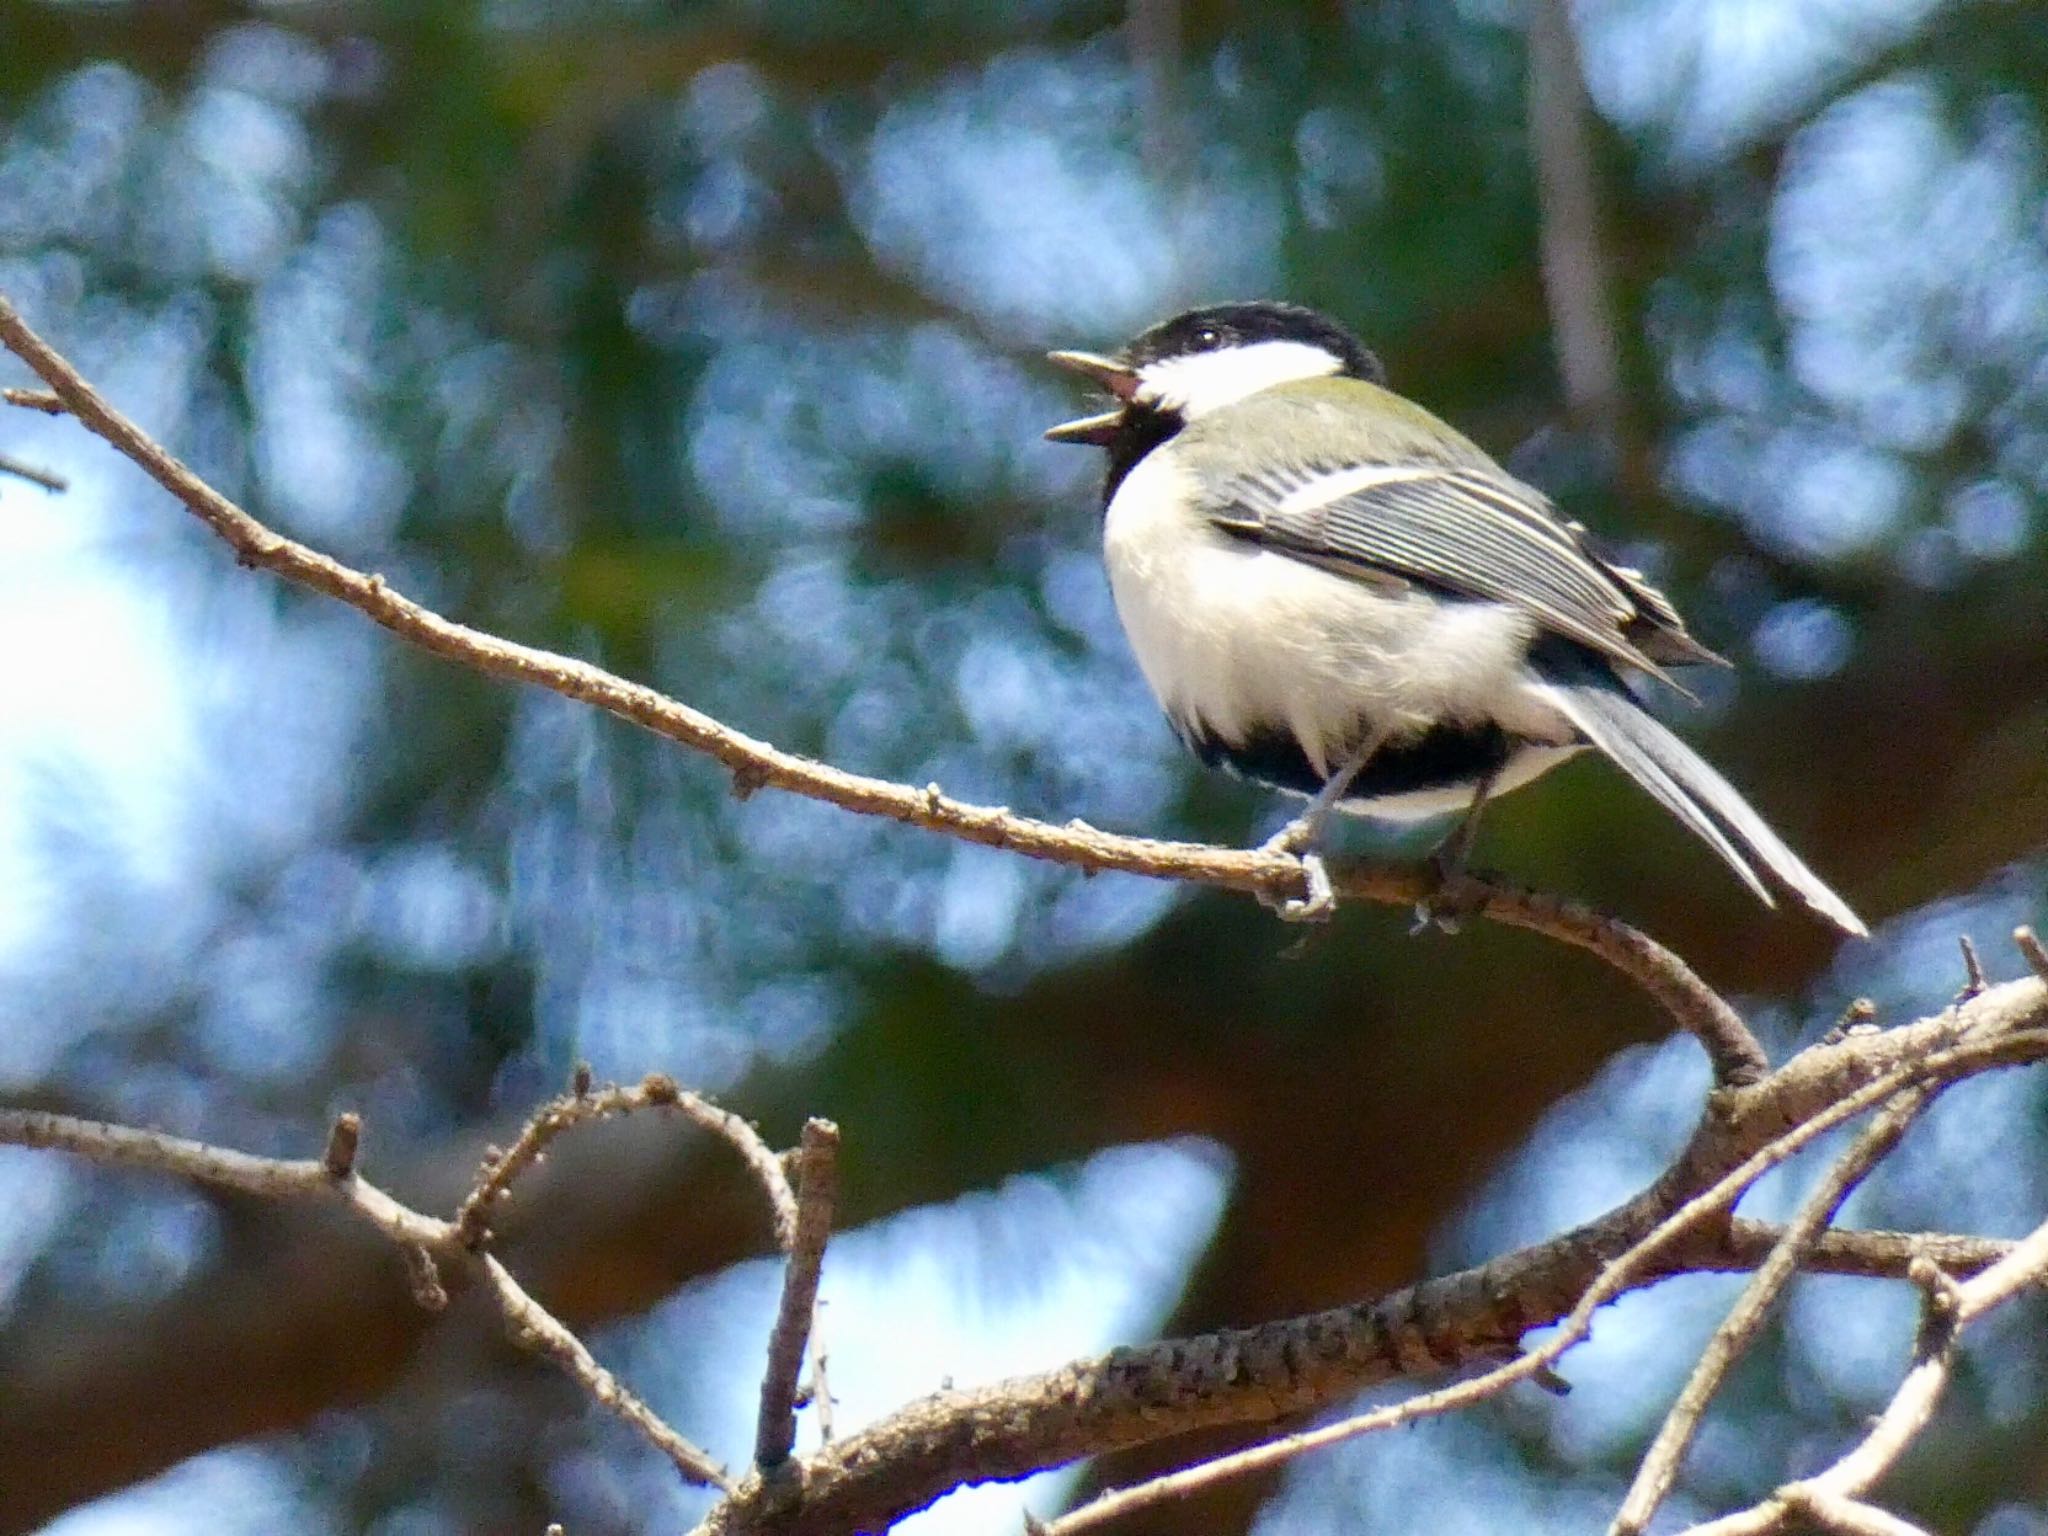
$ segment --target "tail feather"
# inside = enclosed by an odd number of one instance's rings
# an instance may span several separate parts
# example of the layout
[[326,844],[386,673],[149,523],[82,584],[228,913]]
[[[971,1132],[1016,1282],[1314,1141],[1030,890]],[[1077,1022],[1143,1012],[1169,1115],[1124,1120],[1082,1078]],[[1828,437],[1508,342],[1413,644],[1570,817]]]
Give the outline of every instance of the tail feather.
[[1719,773],[1649,713],[1616,681],[1588,667],[1583,677],[1548,675],[1540,685],[1546,697],[1597,747],[1725,860],[1768,905],[1776,905],[1750,859],[1766,868],[1820,914],[1854,936],[1868,936],[1865,924],[1784,842]]

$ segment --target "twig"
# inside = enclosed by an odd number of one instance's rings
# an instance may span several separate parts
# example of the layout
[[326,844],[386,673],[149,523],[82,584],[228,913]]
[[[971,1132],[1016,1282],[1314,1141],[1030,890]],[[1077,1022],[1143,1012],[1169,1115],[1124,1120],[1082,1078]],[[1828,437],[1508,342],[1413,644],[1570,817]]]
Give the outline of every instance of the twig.
[[340,1180],[350,1177],[353,1173],[360,1145],[361,1123],[360,1117],[351,1111],[338,1116],[333,1123],[321,1162],[330,1178]]
[[481,1271],[518,1344],[550,1357],[594,1399],[655,1444],[689,1481],[729,1491],[732,1485],[716,1462],[669,1426],[592,1356],[576,1335],[524,1291],[494,1255],[480,1254]]
[[[777,1316],[770,1334],[758,1416],[755,1463],[765,1473],[786,1462],[795,1444],[796,1400],[812,1328],[823,1261],[836,1203],[838,1128],[832,1121],[812,1118],[804,1125],[797,1163],[796,1211]],[[821,1398],[828,1392],[821,1357],[814,1359],[811,1390]]]
[[834,1403],[829,1384],[829,1361],[824,1322],[825,1301],[821,1298],[814,1309],[811,1328],[810,1351],[811,1368],[804,1390],[805,1398],[813,1409],[818,1433],[821,1444],[830,1444],[835,1437]]
[[[1576,1232],[1381,1300],[1282,1323],[1130,1350],[974,1393],[944,1393],[802,1459],[792,1477],[750,1478],[712,1510],[706,1529],[738,1532],[774,1509],[791,1535],[879,1526],[966,1477],[999,1477],[1201,1426],[1281,1417],[1388,1378],[1503,1358],[1530,1329],[1566,1317],[1568,1325],[1542,1348],[1475,1379],[1382,1412],[1408,1419],[1547,1373],[1605,1299],[1667,1273],[1753,1261],[1765,1234],[1725,1215],[1746,1184],[1820,1133],[1905,1091],[2048,1054],[2048,953],[2024,931],[2019,942],[2041,979],[1992,988],[1931,1021],[1809,1049],[1766,1079],[1767,1059],[1737,1014],[1674,955],[1635,930],[1576,903],[1470,876],[1446,896],[1466,908],[1588,948],[1638,984],[1706,1045],[1720,1087],[1685,1151],[1648,1191]],[[662,694],[582,663],[461,626],[392,591],[384,581],[278,535],[212,489],[108,404],[0,299],[0,339],[51,385],[57,402],[163,485],[247,563],[340,600],[416,645],[490,676],[549,688],[714,757],[745,787],[773,787],[1041,859],[1280,896],[1301,892],[1301,864],[1287,855],[1115,836],[1075,822],[1060,827],[782,753]],[[50,1118],[0,1111],[0,1141],[95,1147],[101,1156],[271,1194],[339,1199],[382,1230],[422,1267],[416,1289],[438,1288],[440,1263],[483,1275],[504,1313],[559,1360],[562,1341],[525,1321],[520,1305],[538,1308],[489,1254],[468,1246],[489,1224],[481,1214],[445,1223],[401,1207],[353,1172],[353,1154],[287,1165],[105,1126],[67,1141]],[[1794,1223],[1764,1257],[1869,1274],[1912,1263],[1896,1234],[1803,1234]],[[1435,890],[1434,878],[1418,870],[1354,864],[1339,874],[1345,895],[1406,905]],[[802,1213],[779,1162],[747,1127],[784,1247],[795,1254]],[[482,1211],[539,1155],[545,1134],[494,1161],[473,1192]],[[1968,1285],[2033,1283],[2029,1241],[1992,1257]],[[1267,1462],[1372,1427],[1370,1415],[1267,1449]],[[591,1391],[618,1384],[583,1374],[572,1335],[566,1362]],[[683,1113],[725,1116],[674,1090]],[[800,1505],[774,1504],[800,1487]],[[1209,1478],[1245,1468],[1213,1464]]]
[[68,1151],[100,1164],[167,1173],[198,1184],[273,1199],[307,1198],[336,1201],[396,1242],[440,1251],[451,1241],[452,1225],[408,1208],[360,1177],[334,1178],[324,1158],[296,1160],[261,1157],[163,1133],[44,1112],[0,1108],[0,1143]]
[[1966,975],[1965,985],[1957,1000],[1967,1000],[1980,994],[1989,984],[1979,956],[1973,942],[1967,934],[1958,934],[1958,943]]
[[1950,1380],[1962,1330],[2023,1291],[2048,1284],[2048,1222],[2012,1247],[2004,1258],[1960,1284],[1934,1264],[1923,1259],[1914,1274],[1926,1297],[1912,1365],[1887,1405],[1858,1444],[1822,1472],[1782,1486],[1756,1506],[1691,1527],[1686,1536],[1749,1536],[1782,1529],[1797,1515],[1828,1529],[1885,1536],[1926,1536],[1920,1528],[1863,1501],[1862,1496],[1889,1471],[1929,1421]]
[[[2024,1290],[2048,1283],[2048,1223],[2044,1223],[1991,1264],[1961,1282],[1931,1250],[1915,1254],[1908,1275],[1923,1292],[1923,1312],[1911,1366],[1884,1412],[1873,1422],[1864,1439],[1820,1474],[1784,1485],[1754,1507],[1694,1527],[1688,1536],[1743,1536],[1779,1530],[1798,1515],[1827,1529],[1880,1536],[1926,1536],[1918,1527],[1864,1502],[1861,1497],[1888,1472],[1925,1426],[1949,1380],[1961,1332],[1971,1322]],[[2034,935],[2023,926],[2015,931],[2016,944],[2026,952]],[[1966,1033],[1974,1034],[1978,1019],[1961,1020]],[[1932,1094],[1932,1085],[1914,1092]]]
[[1684,960],[1632,926],[1604,914],[1578,900],[1511,884],[1497,876],[1461,876],[1445,885],[1431,871],[1333,865],[1333,884],[1341,893],[1409,906],[1434,894],[1460,912],[1474,912],[1506,925],[1528,929],[1595,954],[1653,998],[1681,1029],[1697,1038],[1707,1053],[1717,1087],[1742,1087],[1759,1081],[1770,1068],[1769,1058],[1734,1008],[1694,973]]
[[1856,1500],[1813,1492],[1795,1494],[1792,1505],[1794,1511],[1821,1531],[1839,1536],[1932,1536],[1926,1530],[1874,1506]]
[[677,1089],[670,1078],[650,1077],[648,1086],[664,1085],[674,1094],[667,1102],[688,1120],[726,1140],[753,1172],[768,1204],[776,1242],[786,1252],[793,1239],[799,1217],[797,1200],[781,1159],[746,1119],[696,1094]]
[[1807,1253],[1848,1196],[1891,1151],[1940,1090],[1933,1083],[1907,1088],[1885,1108],[1845,1155],[1824,1176],[1713,1335],[1655,1437],[1610,1528],[1610,1536],[1639,1536],[1673,1485],[1704,1414],[1733,1364],[1746,1353]]
[[2031,926],[2021,925],[2014,930],[2014,942],[2031,969],[2044,983],[2048,983],[2048,951]]
[[0,474],[11,475],[30,482],[54,493],[62,493],[68,489],[68,482],[59,476],[6,455],[0,455]]
[[0,388],[0,401],[8,405],[39,411],[53,415],[63,414],[66,408],[55,393],[11,387]]
[[289,1160],[260,1157],[160,1133],[41,1112],[0,1109],[0,1143],[69,1151],[99,1163],[168,1173],[204,1185],[275,1199],[336,1200],[392,1241],[405,1261],[414,1297],[428,1310],[440,1310],[448,1302],[440,1271],[442,1265],[458,1265],[481,1275],[518,1341],[553,1358],[596,1400],[644,1433],[690,1480],[729,1491],[731,1485],[713,1460],[669,1427],[595,1362],[573,1334],[530,1296],[490,1254],[470,1251],[455,1221],[443,1221],[409,1208],[363,1178],[353,1167],[361,1128],[356,1115],[341,1115],[332,1130],[322,1158]]
[[[968,841],[1093,871],[1117,871],[1278,897],[1301,897],[1307,890],[1303,867],[1294,855],[1116,835],[1076,821],[1058,825],[948,798],[935,784],[921,789],[853,773],[779,750],[680,702],[581,661],[506,640],[451,621],[393,590],[380,575],[359,571],[271,530],[210,486],[104,399],[0,297],[0,340],[42,378],[79,421],[144,470],[230,546],[237,559],[339,600],[421,648],[489,676],[537,686],[588,704],[716,759],[747,786],[777,788]],[[1492,919],[1544,933],[1589,950],[1642,987],[1709,1050],[1718,1082],[1738,1085],[1761,1077],[1768,1060],[1733,1010],[1676,956],[1638,931],[1589,907],[1468,875],[1449,896]],[[1433,872],[1352,864],[1334,882],[1349,897],[1408,906],[1437,889]]]
[[1923,1314],[1915,1345],[1915,1361],[1885,1410],[1871,1426],[1863,1441],[1817,1478],[1807,1480],[1806,1489],[1842,1497],[1864,1492],[1890,1468],[1930,1419],[1951,1371],[1963,1320],[1964,1290],[1932,1263],[1922,1263],[1914,1277],[1923,1289]]
[[778,1158],[748,1122],[699,1095],[683,1090],[666,1074],[652,1074],[633,1087],[610,1086],[594,1092],[581,1075],[570,1094],[550,1100],[534,1112],[510,1147],[487,1158],[477,1181],[458,1209],[454,1227],[460,1240],[472,1249],[487,1243],[492,1209],[506,1199],[516,1178],[543,1159],[546,1148],[557,1136],[580,1124],[650,1108],[671,1109],[731,1143],[757,1177],[768,1200],[778,1246],[786,1248],[796,1217],[796,1204]]

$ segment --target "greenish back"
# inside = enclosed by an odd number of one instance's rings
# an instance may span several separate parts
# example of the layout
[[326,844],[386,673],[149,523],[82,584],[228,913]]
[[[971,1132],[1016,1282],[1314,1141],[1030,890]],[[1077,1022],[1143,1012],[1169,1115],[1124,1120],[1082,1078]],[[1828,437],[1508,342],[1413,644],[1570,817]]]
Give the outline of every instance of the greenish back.
[[1247,442],[1262,444],[1261,456],[1276,469],[1314,465],[1420,462],[1505,473],[1483,449],[1422,407],[1385,388],[1361,380],[1330,378],[1276,386],[1198,420],[1183,431],[1175,446],[1198,469],[1236,464]]

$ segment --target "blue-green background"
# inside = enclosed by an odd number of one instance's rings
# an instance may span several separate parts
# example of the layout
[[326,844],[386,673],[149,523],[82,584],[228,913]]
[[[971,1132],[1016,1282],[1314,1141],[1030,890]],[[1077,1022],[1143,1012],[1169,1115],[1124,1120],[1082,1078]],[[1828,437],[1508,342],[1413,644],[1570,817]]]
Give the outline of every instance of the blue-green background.
[[[1371,338],[1399,384],[1552,490],[1667,583],[1704,639],[1739,660],[1682,724],[1877,928],[1846,950],[1800,913],[1767,913],[1700,847],[1599,763],[1579,762],[1497,809],[1480,859],[1638,920],[1746,1004],[1779,1048],[1820,1033],[1859,992],[1895,1020],[1941,1005],[1959,984],[1958,931],[2009,975],[2011,924],[2041,913],[2048,823],[2048,12],[1982,0],[1585,0],[1574,13],[1627,399],[1611,445],[1566,410],[1541,266],[1522,9],[1508,2],[968,4],[0,0],[0,289],[120,403],[254,513],[468,622],[601,661],[792,750],[1059,820],[1226,840],[1264,834],[1278,808],[1183,761],[1137,680],[1099,573],[1091,457],[1037,438],[1080,403],[1042,351],[1109,344],[1188,301],[1266,295],[1323,305]],[[1547,1233],[1631,1190],[1684,1131],[1704,1073],[1646,1002],[1577,953],[1491,928],[1411,939],[1403,913],[1350,910],[1302,957],[1251,902],[1050,868],[770,793],[740,803],[715,767],[574,705],[480,681],[254,572],[73,424],[0,414],[0,452],[70,477],[61,498],[0,476],[0,1096],[285,1153],[313,1150],[337,1110],[364,1114],[368,1172],[445,1207],[489,1140],[587,1059],[602,1077],[661,1070],[730,1098],[786,1144],[806,1111],[845,1126],[845,1222],[825,1283],[842,1428],[923,1391],[1043,1366],[1119,1339],[1251,1321],[1362,1296]],[[469,1305],[425,1319],[390,1254],[322,1219],[0,1150],[0,1527],[101,1531],[674,1530],[699,1502]],[[508,1256],[686,1431],[742,1456],[774,1277],[743,1179],[671,1127],[594,1132],[524,1197]],[[1730,1289],[1697,1279],[1617,1307],[1566,1371],[1578,1388],[1354,1446],[1127,1530],[1429,1532],[1595,1530]],[[1709,1423],[1677,1507],[1701,1515],[1830,1455],[1890,1391],[1912,1331],[1911,1297],[1871,1282],[1809,1281]],[[1943,1531],[2048,1530],[2048,1415],[2037,1316],[1993,1327],[1942,1421],[1896,1480],[1899,1504]],[[2016,1234],[2044,1212],[2041,1095],[2019,1076],[1960,1091],[1852,1212],[1855,1220]],[[934,1513],[926,1529],[1015,1529],[1015,1489]]]

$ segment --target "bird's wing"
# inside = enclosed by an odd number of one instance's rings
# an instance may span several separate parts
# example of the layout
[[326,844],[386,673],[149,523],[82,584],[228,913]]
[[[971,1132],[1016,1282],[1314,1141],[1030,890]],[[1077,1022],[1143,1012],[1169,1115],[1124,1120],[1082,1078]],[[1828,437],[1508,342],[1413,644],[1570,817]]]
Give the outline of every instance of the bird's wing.
[[1544,628],[1670,682],[1659,663],[1721,660],[1690,637],[1674,607],[1638,572],[1599,557],[1583,528],[1564,519],[1543,495],[1496,470],[1478,464],[1414,463],[1305,467],[1236,480],[1209,508],[1210,519],[1233,536],[1352,577],[1375,582],[1395,578],[1513,605],[1527,612]]

